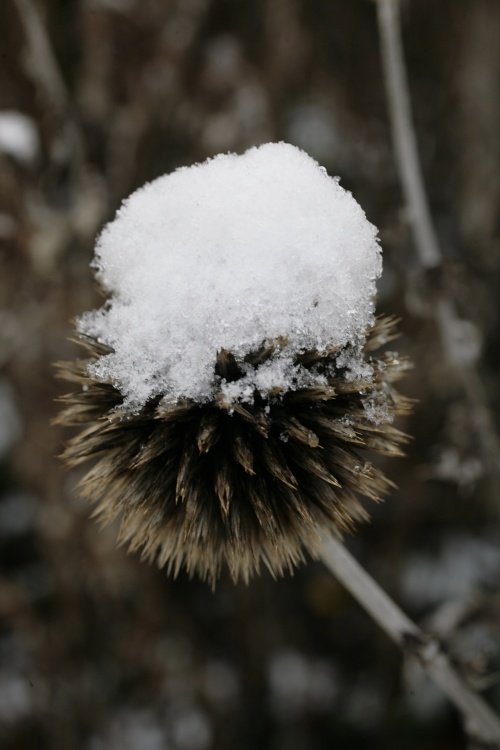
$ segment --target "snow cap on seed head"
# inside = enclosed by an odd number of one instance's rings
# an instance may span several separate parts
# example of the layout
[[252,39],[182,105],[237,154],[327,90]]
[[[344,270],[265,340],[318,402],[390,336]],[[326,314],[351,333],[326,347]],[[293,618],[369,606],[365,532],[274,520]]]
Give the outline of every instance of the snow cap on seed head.
[[239,155],[224,154],[161,177],[145,185],[125,200],[114,219],[105,227],[97,242],[95,266],[100,283],[109,294],[109,302],[101,309],[80,317],[78,330],[113,349],[92,365],[94,375],[115,384],[125,399],[125,407],[132,411],[140,409],[150,398],[161,395],[170,401],[188,398],[202,403],[210,400],[219,384],[214,383],[214,364],[217,351],[228,350],[241,360],[265,341],[280,339],[282,347],[275,357],[260,368],[251,368],[245,377],[227,387],[225,397],[234,401],[250,400],[255,389],[293,388],[323,382],[320,374],[302,370],[295,360],[301,351],[361,345],[373,318],[375,283],[381,271],[381,255],[376,231],[353,196],[302,150],[285,143],[268,143]]

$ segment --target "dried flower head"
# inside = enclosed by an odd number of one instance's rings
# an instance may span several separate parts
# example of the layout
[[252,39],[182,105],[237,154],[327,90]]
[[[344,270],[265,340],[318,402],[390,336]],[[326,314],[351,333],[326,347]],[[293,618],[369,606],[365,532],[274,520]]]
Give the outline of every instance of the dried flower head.
[[369,332],[364,348],[364,375],[356,376],[349,370],[346,350],[306,351],[299,355],[302,368],[323,374],[325,385],[260,393],[254,390],[252,402],[228,402],[223,387],[242,379],[247,371],[275,358],[283,342],[267,342],[240,361],[228,351],[220,350],[214,363],[214,383],[219,385],[212,400],[204,404],[187,400],[169,403],[160,397],[151,398],[136,414],[121,410],[123,396],[111,382],[93,377],[88,365],[109,350],[89,338],[81,340],[91,358],[59,365],[62,377],[78,384],[78,390],[64,398],[66,406],[59,419],[64,425],[79,425],[81,430],[68,444],[63,456],[72,467],[93,458],[97,461],[81,482],[83,494],[97,505],[95,513],[105,524],[120,518],[119,540],[175,574],[182,568],[213,583],[225,565],[233,578],[249,579],[263,565],[278,576],[304,559],[305,551],[314,556],[319,546],[318,527],[336,532],[349,531],[367,515],[358,495],[378,501],[392,484],[367,458],[373,452],[391,456],[399,455],[405,436],[391,424],[394,415],[406,412],[409,404],[392,386],[406,370],[406,362],[392,352],[376,353],[379,347],[394,337],[395,320],[382,317]]
[[394,354],[376,355],[376,349],[394,335],[393,320],[373,321],[375,282],[382,269],[377,233],[353,197],[303,151],[280,142],[252,149],[242,155],[227,154],[159,178],[129,196],[97,241],[95,263],[99,282],[110,296],[103,308],[80,317],[77,327],[89,358],[62,366],[62,376],[75,381],[80,389],[69,396],[60,421],[84,427],[65,449],[65,459],[73,465],[95,457],[96,463],[83,480],[84,494],[97,504],[96,513],[106,522],[120,517],[120,540],[177,574],[182,567],[213,582],[225,565],[233,578],[247,579],[263,565],[278,575],[318,548],[320,527],[344,532],[365,516],[357,495],[378,499],[391,484],[367,459],[371,451],[397,455],[403,436],[390,423],[408,404],[392,388],[405,366]]

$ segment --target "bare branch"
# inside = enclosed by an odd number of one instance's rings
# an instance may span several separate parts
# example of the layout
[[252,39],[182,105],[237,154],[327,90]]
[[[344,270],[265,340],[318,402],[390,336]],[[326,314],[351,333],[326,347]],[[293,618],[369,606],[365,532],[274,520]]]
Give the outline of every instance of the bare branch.
[[53,112],[56,116],[63,133],[62,152],[54,154],[75,167],[80,166],[83,150],[83,142],[76,122],[71,116],[67,90],[42,19],[35,3],[31,0],[13,0],[25,33],[26,43],[26,61],[27,71],[32,79],[46,105],[49,112]]
[[[400,0],[376,0],[381,49],[391,126],[398,170],[420,263],[423,269],[435,268],[442,263],[442,254],[430,213],[418,153],[415,132],[413,124],[407,75],[404,59],[400,23]],[[461,385],[469,403],[474,409],[473,416],[480,439],[485,462],[492,471],[498,471],[498,456],[500,452],[500,442],[488,403],[488,399],[480,376],[472,363],[464,361],[461,348],[456,343],[457,333],[463,325],[452,300],[441,294],[433,312],[439,331],[449,370]]]
[[391,599],[352,556],[341,541],[326,533],[323,536],[323,544],[320,556],[326,566],[396,644],[407,654],[417,658],[425,671],[443,691],[463,715],[467,731],[471,736],[500,748],[500,719],[478,694],[471,689],[453,667],[436,639],[422,631]]
[[422,173],[418,155],[416,139],[412,121],[411,105],[400,32],[399,11],[399,0],[378,0],[377,5],[381,45],[394,143],[398,164],[398,168],[417,248],[422,266],[428,269],[437,265],[441,262],[441,253],[432,222],[425,192]]

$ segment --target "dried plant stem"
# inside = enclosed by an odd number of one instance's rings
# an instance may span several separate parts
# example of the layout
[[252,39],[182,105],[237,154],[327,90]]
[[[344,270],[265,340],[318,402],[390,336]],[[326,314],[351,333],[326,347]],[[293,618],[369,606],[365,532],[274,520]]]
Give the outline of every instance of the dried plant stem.
[[[400,0],[376,0],[381,49],[390,119],[399,177],[404,195],[419,260],[422,268],[427,270],[440,266],[442,262],[442,254],[428,205],[413,123],[408,82],[403,52],[400,18]],[[500,451],[500,443],[488,403],[483,383],[473,364],[464,360],[462,349],[457,343],[457,336],[462,324],[453,301],[442,294],[433,311],[440,334],[444,353],[450,370],[461,386],[473,410],[473,416],[486,464],[493,471],[498,471],[498,455]]]
[[57,117],[61,130],[62,136],[63,158],[76,169],[80,167],[83,155],[83,141],[75,119],[71,116],[68,92],[48,35],[36,4],[31,0],[13,0],[23,27],[26,41],[26,61],[27,71],[36,87],[48,111]]
[[443,691],[462,714],[468,734],[479,740],[500,748],[500,719],[478,694],[471,689],[453,667],[436,639],[421,630],[391,599],[352,556],[341,541],[325,532],[320,556],[326,566],[387,634],[407,655],[417,659],[425,671]]
[[424,268],[431,268],[441,263],[441,253],[428,206],[412,120],[410,97],[406,71],[404,63],[399,17],[399,0],[377,0],[380,37],[394,145],[398,164],[398,169],[417,249],[421,263]]

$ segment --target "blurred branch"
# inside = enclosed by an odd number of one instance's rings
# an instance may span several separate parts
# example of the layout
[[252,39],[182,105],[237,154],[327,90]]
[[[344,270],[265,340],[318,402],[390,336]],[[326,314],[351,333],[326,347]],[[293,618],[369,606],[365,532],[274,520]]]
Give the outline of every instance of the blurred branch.
[[30,253],[37,273],[43,276],[51,273],[60,254],[67,250],[75,239],[88,243],[94,236],[103,219],[108,202],[106,185],[100,176],[85,164],[85,141],[78,121],[72,109],[72,101],[43,19],[35,0],[13,0],[25,37],[25,68],[32,80],[44,109],[52,121],[50,163],[58,168],[52,175],[58,186],[58,191],[43,190],[28,197],[26,201],[33,229],[30,241]]
[[[442,254],[428,206],[412,117],[408,81],[404,59],[401,32],[399,0],[376,0],[381,50],[392,133],[399,177],[408,209],[410,222],[421,267],[426,271],[442,265]],[[460,319],[453,301],[441,291],[433,312],[440,334],[449,370],[459,382],[469,402],[474,408],[473,416],[482,445],[482,452],[491,471],[498,471],[498,456],[500,452],[500,443],[488,403],[483,383],[473,364],[468,361],[459,340],[464,327],[464,321]]]
[[407,655],[417,658],[423,669],[443,691],[463,715],[467,732],[473,737],[486,743],[495,743],[491,746],[500,748],[500,718],[466,683],[451,664],[437,640],[420,629],[391,599],[358,563],[352,556],[341,541],[329,534],[323,534],[323,543],[320,556],[325,565],[386,633]]
[[47,107],[48,111],[54,112],[63,133],[62,153],[53,155],[57,161],[58,156],[75,167],[79,166],[83,157],[83,142],[77,125],[70,112],[69,98],[63,78],[42,19],[35,3],[31,0],[13,0],[25,33],[27,49],[27,70]]
[[431,218],[424,186],[421,167],[418,156],[415,132],[413,127],[407,75],[404,63],[399,17],[399,0],[377,0],[379,27],[392,131],[397,160],[399,174],[408,210],[416,246],[422,266],[426,268],[433,268],[441,262],[441,253]]

